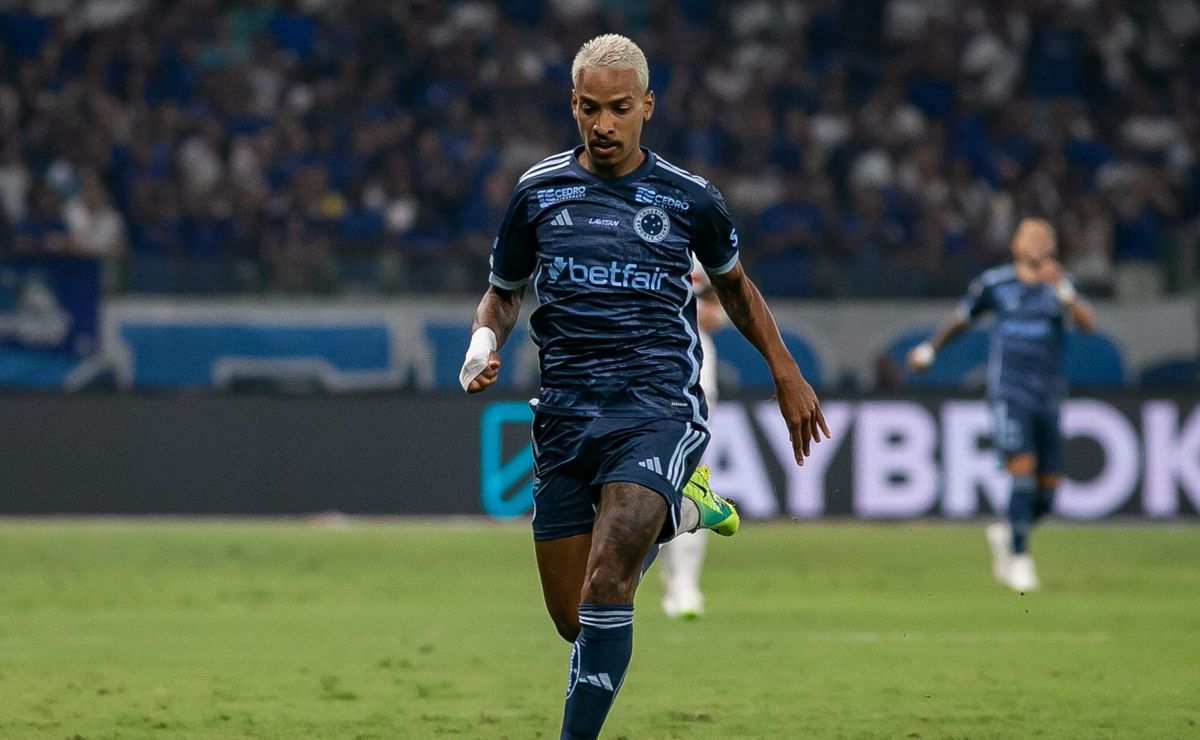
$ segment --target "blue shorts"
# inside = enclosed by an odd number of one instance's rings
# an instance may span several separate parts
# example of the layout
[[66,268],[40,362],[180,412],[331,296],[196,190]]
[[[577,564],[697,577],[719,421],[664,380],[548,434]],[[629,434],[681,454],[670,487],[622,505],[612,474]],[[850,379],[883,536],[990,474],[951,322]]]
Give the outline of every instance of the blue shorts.
[[1003,399],[992,399],[991,404],[993,419],[993,439],[996,449],[1006,458],[1022,454],[1033,454],[1036,459],[1036,469],[1038,473],[1062,473],[1062,438],[1059,425],[1059,412],[1057,408],[1039,408]]
[[648,488],[662,495],[668,506],[668,515],[658,542],[667,542],[674,536],[680,517],[681,490],[698,464],[711,436],[703,425],[676,419],[581,417],[535,412],[532,434],[535,464],[533,532],[535,540],[549,540],[592,532],[601,486],[611,482],[631,482]]

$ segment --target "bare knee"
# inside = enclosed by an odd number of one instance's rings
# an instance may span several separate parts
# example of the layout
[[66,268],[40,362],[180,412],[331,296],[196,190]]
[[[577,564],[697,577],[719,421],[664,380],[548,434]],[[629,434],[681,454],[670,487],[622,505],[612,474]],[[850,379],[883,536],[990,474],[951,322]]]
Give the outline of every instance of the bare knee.
[[605,604],[622,604],[632,602],[637,584],[637,571],[631,574],[620,556],[614,553],[602,553],[589,564],[585,578],[583,590],[583,601],[588,603]]
[[570,643],[574,643],[578,637],[580,630],[577,611],[569,613],[564,611],[560,613],[551,613],[552,620],[559,635],[566,641]]
[[559,635],[565,640],[573,643],[578,636],[580,629],[578,614],[578,599],[569,599],[547,600],[546,604],[549,615]]

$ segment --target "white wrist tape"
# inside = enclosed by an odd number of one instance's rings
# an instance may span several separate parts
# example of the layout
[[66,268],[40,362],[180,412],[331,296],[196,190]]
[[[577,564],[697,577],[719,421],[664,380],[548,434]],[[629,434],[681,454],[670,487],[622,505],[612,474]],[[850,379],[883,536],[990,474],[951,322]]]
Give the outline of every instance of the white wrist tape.
[[913,351],[913,357],[916,364],[922,368],[930,366],[933,362],[935,357],[935,352],[930,342],[926,341],[916,346]]
[[487,327],[480,327],[472,335],[459,378],[461,387],[466,391],[470,383],[487,367],[491,352],[497,350],[497,341],[494,331]]
[[1060,302],[1068,305],[1074,302],[1077,297],[1077,291],[1070,279],[1064,277],[1057,282],[1054,287],[1055,294]]

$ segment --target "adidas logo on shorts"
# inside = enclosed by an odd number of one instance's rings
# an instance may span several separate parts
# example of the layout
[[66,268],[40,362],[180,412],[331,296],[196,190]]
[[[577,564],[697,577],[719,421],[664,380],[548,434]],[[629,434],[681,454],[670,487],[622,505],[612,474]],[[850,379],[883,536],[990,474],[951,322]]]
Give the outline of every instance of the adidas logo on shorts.
[[662,475],[663,473],[659,457],[656,456],[637,463],[640,467],[642,467]]

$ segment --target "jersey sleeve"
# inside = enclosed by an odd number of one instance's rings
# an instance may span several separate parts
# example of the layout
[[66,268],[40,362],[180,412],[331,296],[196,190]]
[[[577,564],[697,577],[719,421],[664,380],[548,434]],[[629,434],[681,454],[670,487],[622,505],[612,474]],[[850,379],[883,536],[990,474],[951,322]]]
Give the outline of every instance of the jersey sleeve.
[[970,285],[967,293],[960,303],[958,309],[961,316],[968,320],[974,320],[984,313],[993,309],[993,292],[990,286],[980,278],[976,278]]
[[691,248],[700,263],[708,273],[719,275],[727,273],[735,267],[739,259],[738,237],[727,207],[722,196],[714,186],[709,183],[706,187],[706,197],[699,204],[695,234]]
[[490,264],[491,268],[489,282],[498,287],[511,290],[524,286],[528,281],[536,265],[537,249],[535,228],[528,220],[527,190],[519,190],[513,194],[500,227],[499,232],[493,243]]

